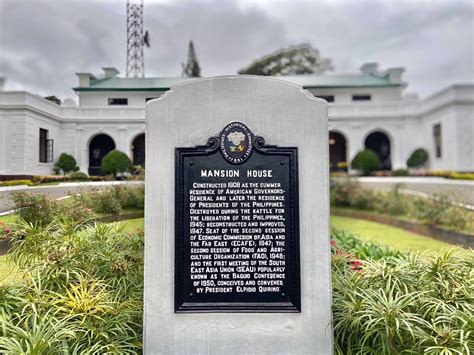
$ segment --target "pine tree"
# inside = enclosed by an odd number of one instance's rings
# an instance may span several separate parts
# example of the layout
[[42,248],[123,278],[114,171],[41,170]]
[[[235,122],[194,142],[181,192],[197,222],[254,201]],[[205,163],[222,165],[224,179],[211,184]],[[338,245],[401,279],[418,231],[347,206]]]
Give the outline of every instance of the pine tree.
[[187,77],[200,77],[201,75],[201,70],[195,51],[193,42],[192,39],[189,43],[187,58],[187,62],[186,64],[182,63],[182,65],[183,71],[182,76]]

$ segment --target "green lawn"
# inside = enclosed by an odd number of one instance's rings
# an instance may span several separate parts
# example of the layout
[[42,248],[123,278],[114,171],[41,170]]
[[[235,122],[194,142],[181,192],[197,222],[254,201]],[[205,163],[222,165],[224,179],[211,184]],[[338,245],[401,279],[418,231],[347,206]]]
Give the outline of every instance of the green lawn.
[[11,215],[0,216],[0,221],[8,224],[11,223],[15,223],[17,216],[16,214],[9,214]]
[[390,246],[398,250],[425,251],[442,251],[453,247],[453,245],[401,229],[389,225],[358,219],[336,216],[331,216],[331,226],[334,228],[345,230],[356,235],[361,239],[367,241],[372,241]]
[[[331,226],[338,229],[343,229],[356,235],[362,240],[378,242],[392,247],[399,250],[426,251],[444,251],[454,246],[447,243],[409,232],[402,229],[379,223],[364,220],[335,216],[331,216]],[[7,261],[5,256],[0,256],[0,285],[3,283],[12,283],[16,282],[21,278],[16,269],[12,264]],[[126,232],[132,232],[139,228],[144,228],[144,218],[139,218],[115,223],[124,223]],[[6,222],[3,216],[2,220]]]
[[136,219],[131,219],[121,222],[115,222],[118,223],[124,223],[125,225],[125,230],[128,232],[132,232],[136,230],[138,228],[143,229],[144,225],[144,218],[138,218]]
[[5,284],[10,284],[18,282],[21,279],[20,274],[17,267],[10,262],[8,261],[6,256],[0,256],[0,285]]
[[[443,251],[453,247],[453,245],[417,234],[406,231],[402,229],[379,223],[364,220],[335,216],[331,216],[331,226],[338,229],[342,229],[357,235],[360,239],[368,241],[373,241],[390,246],[398,250],[405,250],[409,249],[413,251]],[[143,228],[143,218],[129,220],[124,222],[126,226],[126,231],[133,231],[137,228]]]

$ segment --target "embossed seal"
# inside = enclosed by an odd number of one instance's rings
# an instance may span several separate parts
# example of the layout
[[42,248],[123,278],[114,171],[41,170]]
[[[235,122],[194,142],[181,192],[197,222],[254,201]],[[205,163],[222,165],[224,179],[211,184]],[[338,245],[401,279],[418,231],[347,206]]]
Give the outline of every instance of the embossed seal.
[[222,154],[227,161],[233,164],[241,164],[249,158],[253,150],[253,135],[247,126],[240,122],[232,122],[224,128],[220,135],[220,149]]

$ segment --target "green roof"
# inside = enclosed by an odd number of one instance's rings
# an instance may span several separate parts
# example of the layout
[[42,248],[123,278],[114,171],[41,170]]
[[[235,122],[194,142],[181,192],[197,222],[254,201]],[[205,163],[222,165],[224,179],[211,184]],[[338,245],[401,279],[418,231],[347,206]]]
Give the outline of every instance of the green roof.
[[[403,84],[391,82],[388,74],[382,77],[364,73],[360,74],[347,74],[343,75],[339,74],[305,75],[281,76],[276,76],[271,78],[284,80],[301,86],[306,89],[317,88],[342,88],[346,87],[350,88],[359,87],[397,87]],[[77,87],[73,89],[76,91],[165,91],[170,89],[170,87],[184,82],[197,79],[191,78],[121,78],[117,77],[97,79],[91,76],[89,87]]]

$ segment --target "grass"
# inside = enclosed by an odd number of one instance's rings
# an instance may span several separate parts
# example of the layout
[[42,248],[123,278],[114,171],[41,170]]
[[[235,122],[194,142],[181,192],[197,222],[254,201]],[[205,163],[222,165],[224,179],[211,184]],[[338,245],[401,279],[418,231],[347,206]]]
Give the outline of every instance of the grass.
[[[357,235],[360,239],[368,241],[373,241],[390,246],[397,250],[426,251],[445,251],[453,247],[453,245],[414,233],[406,231],[402,229],[379,223],[357,219],[335,216],[331,216],[331,226],[338,229],[342,229]],[[144,222],[144,218],[138,218],[125,221],[126,231],[133,231],[137,228],[143,228]]]
[[0,216],[0,222],[5,222],[3,223],[11,224],[16,222],[17,215],[15,214],[8,214],[10,215]]
[[0,285],[5,284],[11,284],[19,282],[21,280],[21,276],[19,271],[17,267],[12,263],[8,260],[6,256],[0,256]]
[[[453,245],[430,238],[406,231],[402,229],[379,223],[364,220],[335,216],[331,216],[331,226],[335,228],[345,230],[357,235],[361,239],[367,241],[373,241],[390,246],[395,249],[399,250],[424,251],[445,251],[453,247]],[[0,285],[3,283],[13,283],[17,282],[21,279],[18,271],[15,266],[8,262],[5,256],[0,256]],[[116,223],[124,223],[126,232],[132,232],[139,228],[143,229],[144,225],[144,218],[138,218]],[[5,216],[0,219],[6,222],[4,218],[13,216]]]
[[136,230],[138,228],[143,229],[144,225],[144,218],[138,218],[136,219],[131,219],[121,222],[115,222],[118,223],[124,223],[125,225],[125,231],[128,232],[132,232]]
[[331,216],[331,226],[334,228],[345,230],[354,234],[364,241],[372,241],[387,245],[397,250],[426,251],[445,251],[453,247],[451,244],[410,232],[406,231],[402,229],[384,224],[358,219],[336,216]]

